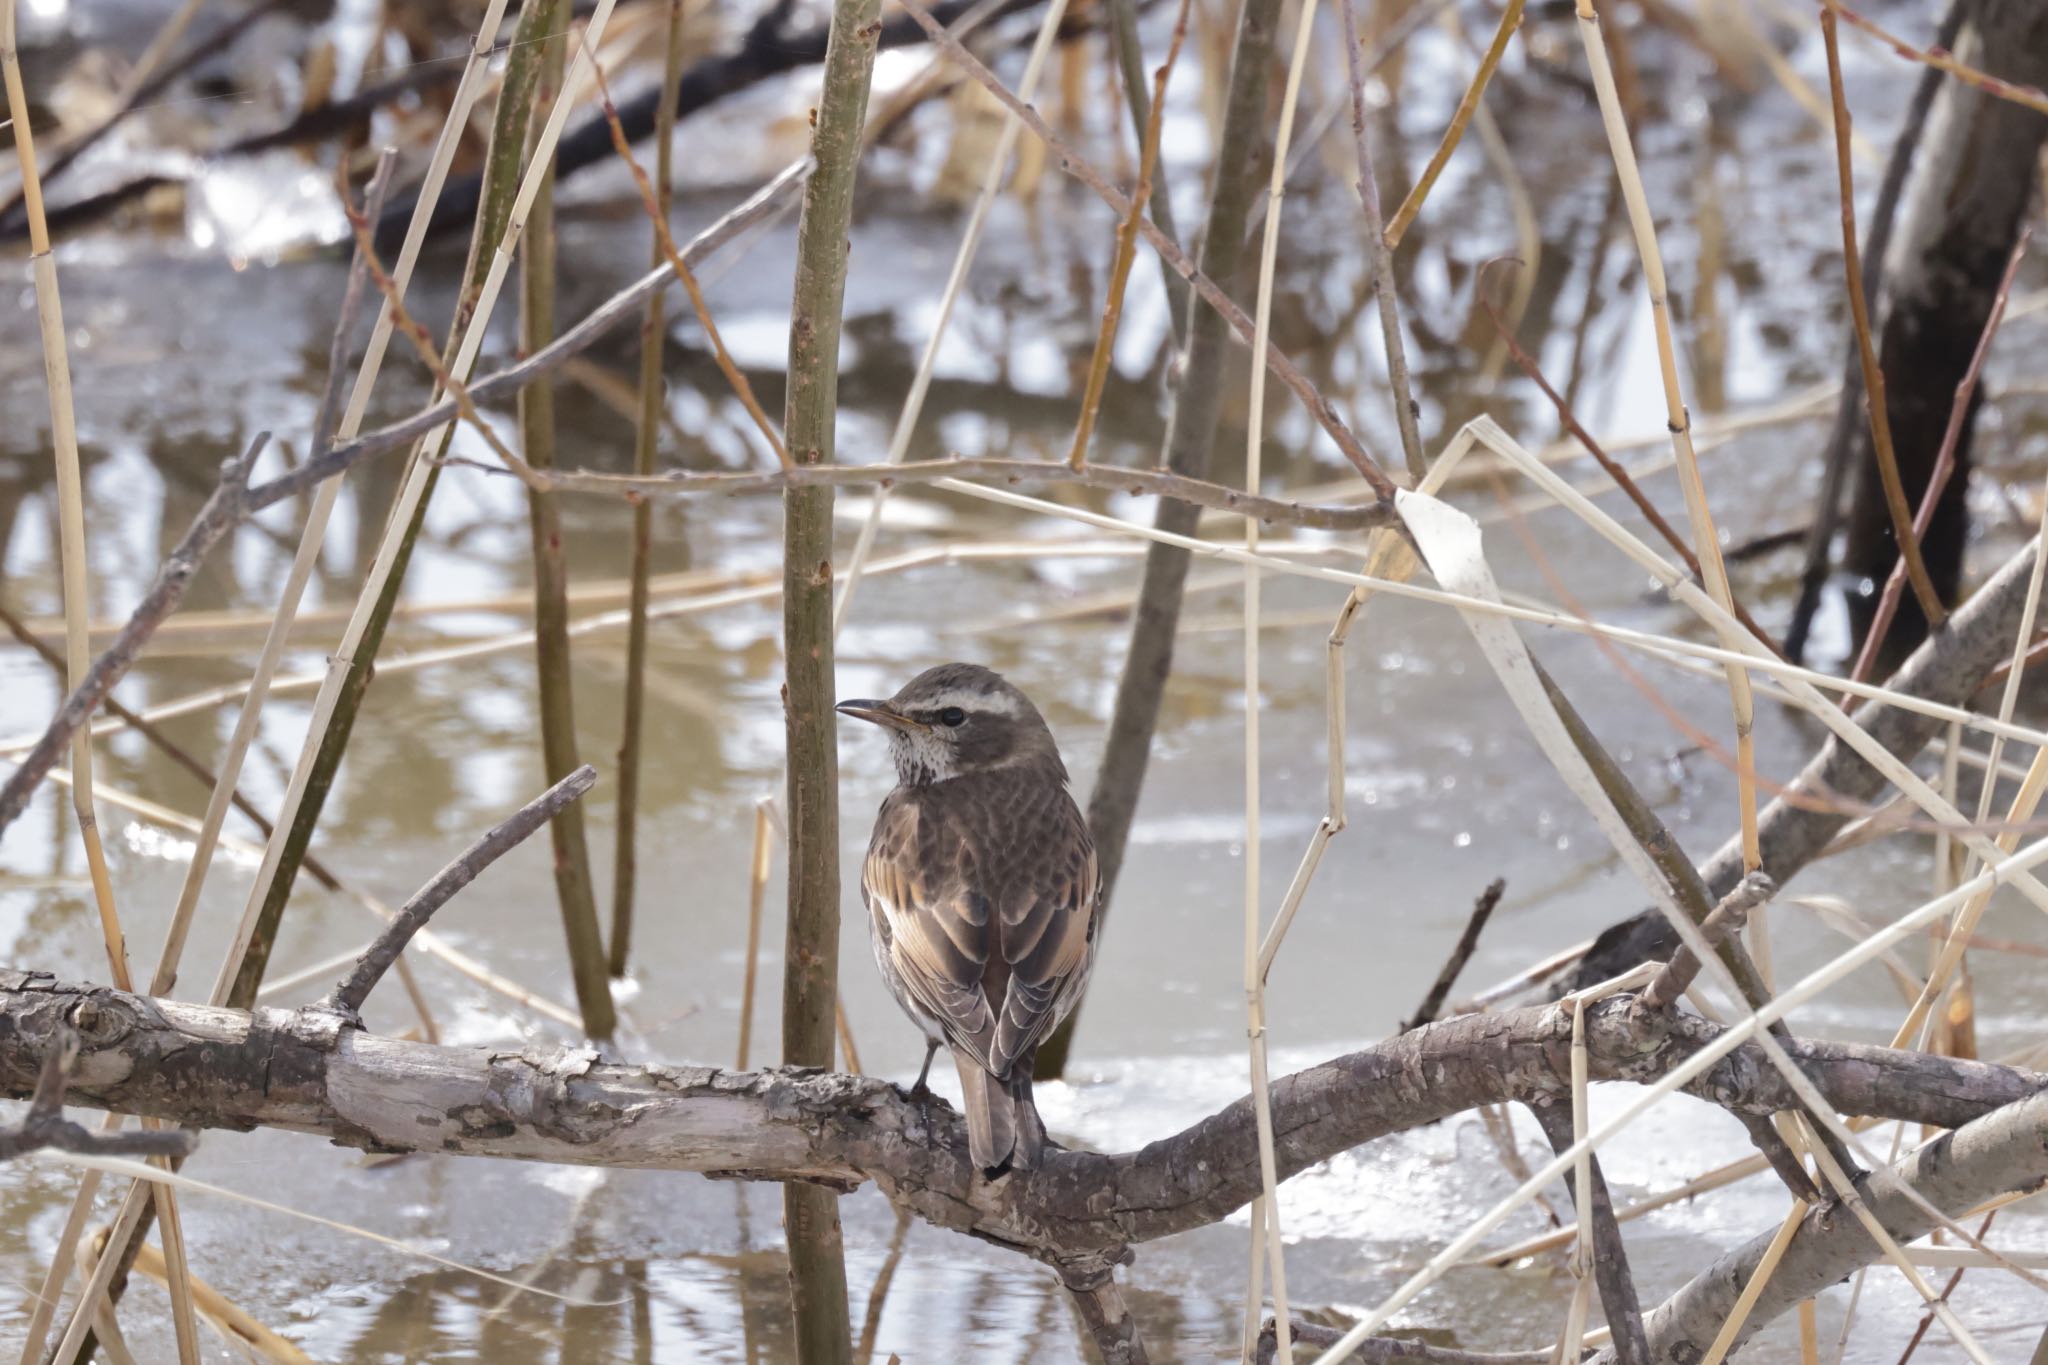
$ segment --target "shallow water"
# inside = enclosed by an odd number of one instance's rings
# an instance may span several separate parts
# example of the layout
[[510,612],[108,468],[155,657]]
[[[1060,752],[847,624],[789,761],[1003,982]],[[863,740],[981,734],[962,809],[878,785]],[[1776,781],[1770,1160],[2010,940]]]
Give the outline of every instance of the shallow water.
[[[573,1300],[531,1296],[289,1219],[194,1195],[184,1217],[197,1273],[322,1361],[779,1361],[789,1354],[777,1192],[664,1173],[576,1171],[428,1157],[376,1164],[309,1138],[209,1133],[188,1174],[292,1207],[356,1222]],[[1510,890],[1460,985],[1467,994],[1634,911],[1640,898],[1517,723],[1459,621],[1433,606],[1379,601],[1347,650],[1347,829],[1334,843],[1274,971],[1268,1015],[1278,1071],[1382,1039],[1414,1008],[1482,886],[1504,875]],[[273,251],[271,194],[291,158],[218,172],[175,228],[94,231],[60,249],[85,452],[96,618],[119,619],[203,498],[218,459],[265,427],[278,435],[265,467],[303,454],[344,271],[338,262]],[[1243,1093],[1240,597],[1233,576],[1191,598],[1151,773],[1066,1084],[1041,1088],[1046,1119],[1063,1141],[1117,1151],[1166,1135]],[[1831,149],[1777,87],[1729,96],[1694,51],[1639,34],[1659,102],[1641,137],[1700,420],[1772,403],[1833,377],[1842,336]],[[737,1034],[754,801],[780,781],[779,622],[771,601],[682,614],[654,626],[629,1056],[730,1063]],[[393,904],[541,783],[525,648],[407,671],[404,656],[519,629],[520,608],[473,606],[396,625],[317,848],[349,884]],[[1109,215],[1052,171],[1031,197],[1003,199],[951,331],[913,453],[1064,454],[1109,254]],[[941,657],[984,659],[1026,687],[1051,719],[1081,791],[1092,781],[1127,627],[1114,613],[1052,615],[1135,583],[1135,560],[1103,557],[931,566],[869,579],[839,647],[841,694],[870,694]],[[1491,96],[1545,244],[1523,336],[1561,379],[1588,300],[1577,402],[1596,431],[1647,436],[1633,458],[1656,459],[1663,417],[1640,279],[1623,240],[1599,250],[1608,168],[1592,108],[1516,59]],[[1281,1198],[1293,1302],[1364,1309],[1516,1183],[1472,1118],[1362,1147],[1289,1183]],[[871,1188],[843,1201],[853,1309],[879,1359],[1067,1362],[1081,1356],[1073,1313],[1046,1275],[975,1241],[897,1219]],[[877,459],[931,322],[962,217],[930,194],[950,123],[934,108],[870,161],[853,235],[840,453]],[[1484,409],[1534,445],[1555,425],[1523,383],[1486,384],[1487,325],[1470,300],[1476,267],[1516,248],[1512,202],[1473,141],[1457,154],[1405,249],[1402,288],[1430,436]],[[1378,451],[1397,451],[1344,178],[1350,146],[1340,119],[1288,195],[1274,333]],[[1696,857],[1734,828],[1733,779],[1640,692],[1718,736],[1727,727],[1721,684],[1641,661],[1633,678],[1584,639],[1530,632],[1534,646]],[[1261,877],[1270,914],[1323,807],[1325,634],[1342,589],[1274,576],[1265,584]],[[24,269],[0,344],[0,573],[9,605],[49,618],[59,607],[44,399]],[[243,623],[168,633],[119,694],[139,708],[245,678],[302,509],[279,508],[206,566],[187,610],[236,613]],[[0,941],[6,962],[90,978],[105,969],[67,802],[52,786],[0,844]],[[204,793],[126,733],[100,745],[101,818],[135,958],[151,960],[190,853],[185,832],[110,804],[123,791],[196,816]],[[1235,1356],[1248,1238],[1245,1217],[1139,1250],[1128,1285],[1156,1360]],[[1496,494],[1480,485],[1459,500],[1486,520],[1502,585],[1644,629],[1688,629],[1645,581],[1561,512],[1527,513],[1539,563]],[[458,468],[444,476],[406,590],[415,605],[518,596],[527,584],[528,528],[517,484]],[[447,908],[435,928],[454,944],[553,1000],[571,999],[543,848],[528,844]],[[1801,524],[1807,514],[1823,416],[1749,431],[1706,456],[1713,505],[1731,542]],[[1398,1320],[1471,1348],[1521,1348],[1556,1336],[1570,1281],[1547,1263],[1457,1273]],[[777,411],[794,221],[786,220],[708,271],[709,297],[735,355]],[[1782,1215],[1782,1194],[1755,1180],[1631,1225],[1629,1247],[1646,1303]],[[1161,435],[1164,299],[1153,259],[1141,252],[1094,458],[1149,462]],[[1684,1097],[1664,1103],[1608,1149],[1606,1174],[1622,1200],[1672,1186],[1745,1150],[1733,1123]],[[739,575],[779,564],[778,506],[753,499],[657,507],[657,571]],[[563,230],[564,317],[576,317],[642,267],[645,237],[610,170],[575,182]],[[739,468],[763,457],[691,325],[672,328],[669,462]],[[0,1339],[21,1330],[74,1179],[36,1162],[0,1175]],[[2039,400],[2007,395],[1987,415],[1979,569],[2012,540],[2044,452]],[[693,231],[774,167],[692,156],[805,96],[776,85],[685,128],[679,229]],[[961,539],[1057,539],[1086,529],[909,489],[893,498],[880,552]],[[1880,918],[1915,903],[1932,879],[1926,841],[1903,838],[1832,862],[1798,882]],[[1400,113],[1374,130],[1412,172],[1432,147],[1471,60],[1435,31],[1415,40]],[[858,918],[847,915],[842,988],[863,1065],[908,1080],[922,1049],[871,970]],[[353,474],[307,608],[346,608],[377,535],[395,462]],[[424,957],[417,964],[448,1042],[504,1044],[565,1033]],[[1984,1056],[2039,1041],[2048,1001],[2030,958],[1975,957]],[[280,940],[273,979],[361,944],[373,924],[352,899],[302,883]],[[608,629],[577,643],[579,738],[603,771],[617,743],[624,632]],[[1269,490],[1342,482],[1347,470],[1291,400],[1275,397],[1266,439]],[[2041,1302],[1984,1273],[1964,1278],[1956,1305],[1998,1359],[2021,1357],[2038,1330]],[[179,994],[202,996],[254,869],[242,843],[215,863]],[[629,458],[630,425],[583,385],[560,386],[566,462],[616,468]],[[1198,221],[1209,135],[1192,77],[1176,83],[1166,170],[1183,224]],[[845,888],[889,777],[880,743],[855,732],[841,746]],[[242,785],[261,806],[277,804],[311,706],[303,687],[274,699]],[[624,574],[623,504],[571,498],[563,515],[579,584]],[[1794,1022],[1832,1036],[1883,1038],[1901,1007],[1876,973],[1850,980]],[[1871,1276],[1848,1359],[1893,1360],[1919,1309],[1896,1274]],[[0,744],[38,729],[57,695],[41,662],[0,649]],[[1848,45],[1858,126],[1884,146],[1906,69]],[[1796,550],[1743,563],[1737,588],[1768,626],[1783,622]],[[1780,973],[1804,971],[1840,942],[1790,908],[1772,917]],[[1758,749],[1770,774],[1793,772],[1815,742],[1811,729],[1765,708]],[[780,917],[769,915],[752,1060],[774,1056]],[[143,1359],[167,1358],[160,1291],[143,1284],[123,1321]],[[460,247],[436,250],[415,297],[422,318],[445,318]],[[425,392],[418,368],[393,361],[370,421],[404,416]],[[225,746],[232,706],[166,723],[202,759]],[[1218,442],[1217,477],[1242,477],[1242,357]],[[1727,223],[1726,256],[1700,307],[1701,217],[1710,203]],[[2021,377],[2039,323],[2015,319],[1992,364],[1993,385]],[[297,636],[285,671],[316,674],[339,626],[324,617]],[[586,802],[605,886],[614,800],[604,784]],[[380,1030],[412,1025],[402,992],[386,987],[368,1011]],[[2039,1213],[2000,1216],[2007,1246],[2048,1243]],[[2039,940],[2035,921],[2000,903],[1984,932]],[[630,383],[635,350],[623,333],[591,358]],[[1824,80],[1813,38],[1790,53],[1807,80]],[[1796,1357],[1784,1323],[1752,1355]],[[1675,516],[1678,490],[1662,473],[1644,485]],[[1496,1235],[1512,1241],[1545,1225],[1526,1210]],[[842,555],[866,505],[842,498]],[[1328,70],[1304,117],[1343,92]],[[1538,51],[1576,37],[1532,22]],[[1831,1342],[1846,1290],[1820,1308]],[[1142,499],[1087,503],[1148,518]]]

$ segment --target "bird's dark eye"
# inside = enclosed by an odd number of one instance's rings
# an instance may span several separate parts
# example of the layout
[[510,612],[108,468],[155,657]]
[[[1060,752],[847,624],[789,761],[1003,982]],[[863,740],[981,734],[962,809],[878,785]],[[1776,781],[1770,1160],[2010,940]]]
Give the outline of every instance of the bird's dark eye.
[[956,727],[964,723],[966,713],[959,707],[947,707],[940,712],[938,716],[939,722],[948,727]]

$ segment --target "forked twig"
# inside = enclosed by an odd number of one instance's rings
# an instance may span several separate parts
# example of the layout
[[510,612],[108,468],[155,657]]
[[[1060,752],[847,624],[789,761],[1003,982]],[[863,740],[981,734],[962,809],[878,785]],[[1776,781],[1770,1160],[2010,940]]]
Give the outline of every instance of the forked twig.
[[593,62],[602,108],[615,150],[631,174],[668,266],[685,289],[695,315],[713,349],[716,363],[785,471],[796,467],[781,436],[752,391],[750,384],[728,351],[694,275],[676,247],[663,203],[641,165],[633,154],[600,63]]
[[1157,68],[1142,134],[1138,182],[1116,233],[1113,259],[1098,333],[1087,374],[1080,413],[1067,462],[1075,469],[1083,467],[1107,376],[1121,315],[1125,290],[1135,254],[1138,216],[1144,213],[1153,195],[1167,86],[1182,49],[1191,8],[1188,0],[1181,0],[1165,61]]
[[46,1055],[27,1113],[12,1130],[0,1130],[0,1161],[11,1160],[38,1150],[53,1149],[80,1154],[145,1157],[172,1157],[187,1155],[196,1145],[196,1135],[183,1129],[148,1130],[135,1132],[106,1131],[96,1132],[63,1117],[62,1108],[72,1069],[79,1052],[79,1036],[66,1025]]

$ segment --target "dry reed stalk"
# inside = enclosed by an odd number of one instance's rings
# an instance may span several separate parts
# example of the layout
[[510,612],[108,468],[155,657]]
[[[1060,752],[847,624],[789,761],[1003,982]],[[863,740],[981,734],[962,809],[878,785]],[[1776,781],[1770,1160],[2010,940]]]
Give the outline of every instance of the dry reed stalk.
[[1858,248],[1849,137],[1850,121],[1842,80],[1834,11],[1829,8],[1822,10],[1821,21],[1834,113],[1844,266],[1873,439],[1873,450],[1896,543],[1914,593],[1931,628],[1940,629],[1948,612],[1925,567],[1893,447],[1882,371],[1872,337]]
[[[989,212],[1007,174],[1021,126],[1017,114],[1006,113],[941,294],[937,313],[896,420],[882,466],[899,467],[905,462],[955,303],[977,254]],[[833,613],[834,639],[843,627],[879,530],[887,491],[887,484],[875,491],[848,563],[847,577],[838,594]],[[1066,8],[1066,0],[1053,0],[1043,18],[1019,83],[1025,100],[1035,93]]]
[[1555,1358],[1562,1365],[1576,1360],[1583,1336],[1593,1282],[1594,1246],[1590,1148],[1585,1145],[1587,1123],[1586,1094],[1587,1059],[1584,1029],[1584,1000],[1575,998],[1570,1002],[1572,1018],[1571,1062],[1571,1125],[1569,1146],[1576,1146],[1581,1152],[1570,1174],[1576,1221],[1573,1253],[1567,1267],[1575,1283]]
[[1740,1293],[1733,1308],[1702,1361],[1702,1365],[1719,1365],[1733,1345],[1755,1304],[1797,1232],[1807,1209],[1807,1204],[1795,1201],[1756,1268]]
[[[1111,360],[1129,274],[1135,257],[1137,216],[1145,211],[1153,195],[1166,90],[1186,36],[1190,7],[1189,0],[1181,0],[1166,59],[1155,72],[1147,117],[1143,121],[1137,182],[1129,207],[1116,232],[1111,269],[1098,332],[1088,369],[1080,413],[1068,458],[1070,466],[1078,470],[1084,465]],[[1006,121],[1005,132],[1018,126],[1013,118]]]
[[[898,0],[902,8],[927,32],[933,43],[967,75],[1009,109],[1043,142],[1062,170],[1076,177],[1119,215],[1127,209],[1128,201],[1089,160],[1057,135],[1037,112],[1010,90],[943,28],[920,0]],[[1328,434],[1339,451],[1382,499],[1391,499],[1396,487],[1332,404],[1290,359],[1270,342],[1264,352],[1253,354],[1300,399],[1316,423]],[[1166,238],[1148,218],[1136,219],[1140,233],[1244,342],[1252,341],[1253,323],[1216,280],[1216,273],[1199,268],[1178,244]]]
[[[611,927],[607,947],[608,968],[615,979],[628,975],[637,873],[637,838],[652,555],[652,507],[644,499],[633,502],[628,557],[629,596],[622,731],[617,757],[617,797]],[[641,326],[638,404],[635,423],[634,472],[644,477],[654,473],[662,420],[667,412],[664,368],[666,333],[665,296],[658,293],[648,298]],[[656,160],[652,196],[656,218],[649,265],[658,269],[672,248],[666,230],[672,190],[675,101],[664,98],[656,111]],[[680,80],[684,47],[684,0],[667,0],[662,90],[673,91]],[[604,106],[615,130],[618,125],[607,91]]]
[[[424,452],[442,448],[453,430],[445,421],[425,434],[417,447],[348,628],[317,699],[312,725],[286,794],[285,809],[292,811],[284,841],[271,841],[237,940],[238,955],[246,958],[229,987],[231,1001],[253,998],[293,877],[339,764],[369,681],[370,670],[421,526],[439,463]],[[514,44],[500,101],[487,174],[488,190],[472,236],[471,266],[453,329],[451,373],[466,381],[573,99],[570,90],[555,102],[523,175],[519,161],[526,144],[526,105],[540,54],[529,33],[527,42]],[[599,0],[575,60],[578,72],[589,61],[609,19],[615,0]],[[586,1028],[609,1033],[611,1003],[608,992],[581,1000]],[[588,986],[579,973],[579,995]]]
[[[1672,445],[1705,583],[1715,602],[1725,611],[1732,611],[1733,597],[1692,442],[1690,419],[1680,385],[1663,268],[1655,230],[1593,0],[1578,0],[1576,14],[1617,174],[1636,241],[1650,301]],[[1736,731],[1738,794],[1745,871],[1761,867],[1753,738],[1754,706],[1747,669],[1731,664],[1726,673]]]
[[[88,623],[89,573],[86,554],[82,483],[71,379],[57,272],[44,211],[29,108],[19,62],[15,0],[0,0],[0,58],[22,183],[20,191],[29,228],[31,269],[50,414],[58,502],[61,572],[66,630],[66,687],[76,689],[92,664]],[[72,802],[85,852],[113,982],[123,990],[132,989],[126,946],[92,800],[92,757],[90,732],[82,728],[71,744]]]
[[[172,1306],[172,1320],[179,1365],[198,1365],[201,1358],[192,1277],[186,1253],[182,1217],[177,1201],[168,1191],[159,1191],[153,1201],[158,1223],[165,1274],[164,1281]],[[155,1158],[155,1165],[169,1171],[174,1163],[170,1157]],[[104,1308],[106,1320],[115,1319],[111,1299]],[[155,1128],[161,1126],[150,1121],[145,1126]]]
[[[788,1064],[830,1067],[833,1059],[839,928],[838,808],[832,574],[832,490],[806,487],[784,493],[783,597],[788,846],[788,906],[782,1018],[782,1061]],[[831,464],[835,451],[839,351],[851,211],[879,30],[880,0],[835,0],[811,142],[817,168],[806,188],[797,234],[784,429],[792,457],[799,465]],[[802,1365],[848,1365],[853,1354],[837,1197],[830,1189],[789,1183],[783,1190],[797,1361]]]
[[[61,570],[66,626],[66,685],[73,690],[81,684],[92,664],[88,624],[88,578],[82,484],[71,380],[58,279],[45,216],[28,104],[19,62],[15,0],[0,0],[0,69],[15,137],[23,204],[30,231],[32,272],[51,421],[59,510]],[[92,789],[92,740],[89,724],[77,729],[71,750],[72,802],[87,860],[112,979],[123,991],[132,989],[126,945],[97,822]],[[197,1365],[198,1346],[180,1222],[168,1197],[161,1206],[173,1324],[180,1365]],[[69,1262],[81,1222],[77,1208],[66,1224],[72,1240],[52,1262],[52,1275]],[[34,1316],[46,1334],[54,1304],[39,1301]],[[81,1323],[98,1314],[97,1298],[81,1297]],[[45,1285],[46,1297],[61,1288],[61,1282]],[[77,1203],[88,1204],[91,1195],[82,1190]],[[37,1332],[28,1344],[40,1346]]]
[[[102,1303],[96,1309],[94,1331],[98,1348],[113,1365],[136,1365],[134,1356],[127,1344],[116,1315],[108,1304]],[[76,1270],[82,1279],[89,1280],[96,1270],[99,1254],[88,1238],[77,1247]]]
[[755,802],[754,838],[750,865],[748,922],[743,973],[736,1069],[744,1070],[748,1067],[758,972],[762,914],[772,865],[772,845],[774,797],[764,796]]
[[[1964,375],[1958,384],[1940,449],[1911,526],[1911,538],[1916,547],[1931,525],[1937,507],[1953,473],[1959,444],[1986,355],[2004,317],[2014,278],[2031,240],[2032,223],[2022,223],[1981,334]],[[1902,556],[1887,576],[1880,601],[1852,669],[1852,677],[1867,679],[1874,667],[1879,644],[1888,633],[1899,604],[1907,561]]]
[[834,1008],[834,1026],[843,1070],[852,1075],[864,1075],[850,1024],[849,1018],[845,1010],[843,998],[835,997]]
[[1968,65],[1944,49],[1921,49],[1895,36],[1874,22],[1838,0],[1819,0],[1824,7],[1823,24],[1836,15],[1893,50],[1899,56],[1937,69],[1994,97],[2011,102],[2048,115],[2048,93],[2036,88],[2005,81]]
[[[1264,999],[1266,973],[1261,954],[1261,699],[1260,640],[1261,586],[1257,564],[1247,562],[1244,573],[1244,833],[1242,983],[1245,996],[1250,1077],[1258,1143],[1262,1196],[1254,1203],[1253,1220],[1264,1224],[1279,1352],[1292,1358],[1292,1339],[1277,1188]],[[1263,228],[1254,319],[1253,355],[1263,354],[1268,344],[1287,154],[1308,54],[1314,34],[1316,0],[1302,1],[1275,134],[1268,208]],[[1262,482],[1265,368],[1254,364],[1250,376],[1245,485],[1248,493],[1257,494]],[[1255,1339],[1262,1314],[1259,1277],[1255,1269],[1248,1282],[1244,1336]],[[1243,529],[1246,553],[1258,554],[1259,522],[1247,518]]]
[[[1125,493],[1158,495],[1177,502],[1274,523],[1328,530],[1362,530],[1389,524],[1389,514],[1379,502],[1311,505],[1287,502],[1181,474],[1154,469],[1088,465],[1076,469],[1059,460],[954,456],[937,460],[856,465],[804,465],[792,470],[704,471],[677,470],[647,478],[580,469],[535,471],[536,486],[566,491],[675,499],[826,487],[874,487],[882,494],[895,485],[985,479],[1009,483],[1061,483]],[[442,464],[501,474],[494,466],[452,456]]]
[[[577,739],[566,591],[569,577],[558,498],[548,489],[528,488],[533,575],[535,656],[541,746],[545,778],[551,786],[564,782],[582,766]],[[597,907],[582,803],[570,801],[549,820],[554,878],[570,966],[588,1034],[601,1041],[611,1038],[616,1026],[603,931]],[[553,158],[540,141],[546,128],[532,126],[529,114],[528,174],[540,171],[528,210],[520,269],[519,337],[521,350],[529,355],[554,340],[556,251]],[[564,86],[570,8],[567,0],[532,0],[542,41],[538,70],[530,98],[532,110],[570,102]],[[519,391],[518,412],[526,462],[539,472],[557,464],[553,382],[543,379]],[[591,40],[586,40],[578,54],[595,67]]]
[[1498,66],[1508,43],[1523,17],[1524,0],[1508,0],[1495,34],[1472,79],[1469,83],[1436,151],[1384,230],[1384,241],[1390,250],[1398,246],[1406,230],[1418,213],[1479,105],[1484,90]]

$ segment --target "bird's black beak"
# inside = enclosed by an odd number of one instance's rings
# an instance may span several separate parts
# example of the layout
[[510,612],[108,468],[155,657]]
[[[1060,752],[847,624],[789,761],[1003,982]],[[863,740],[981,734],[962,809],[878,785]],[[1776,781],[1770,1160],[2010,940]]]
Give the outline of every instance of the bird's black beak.
[[894,729],[908,730],[924,728],[919,723],[895,709],[889,701],[877,699],[853,699],[838,703],[834,709],[842,714]]

